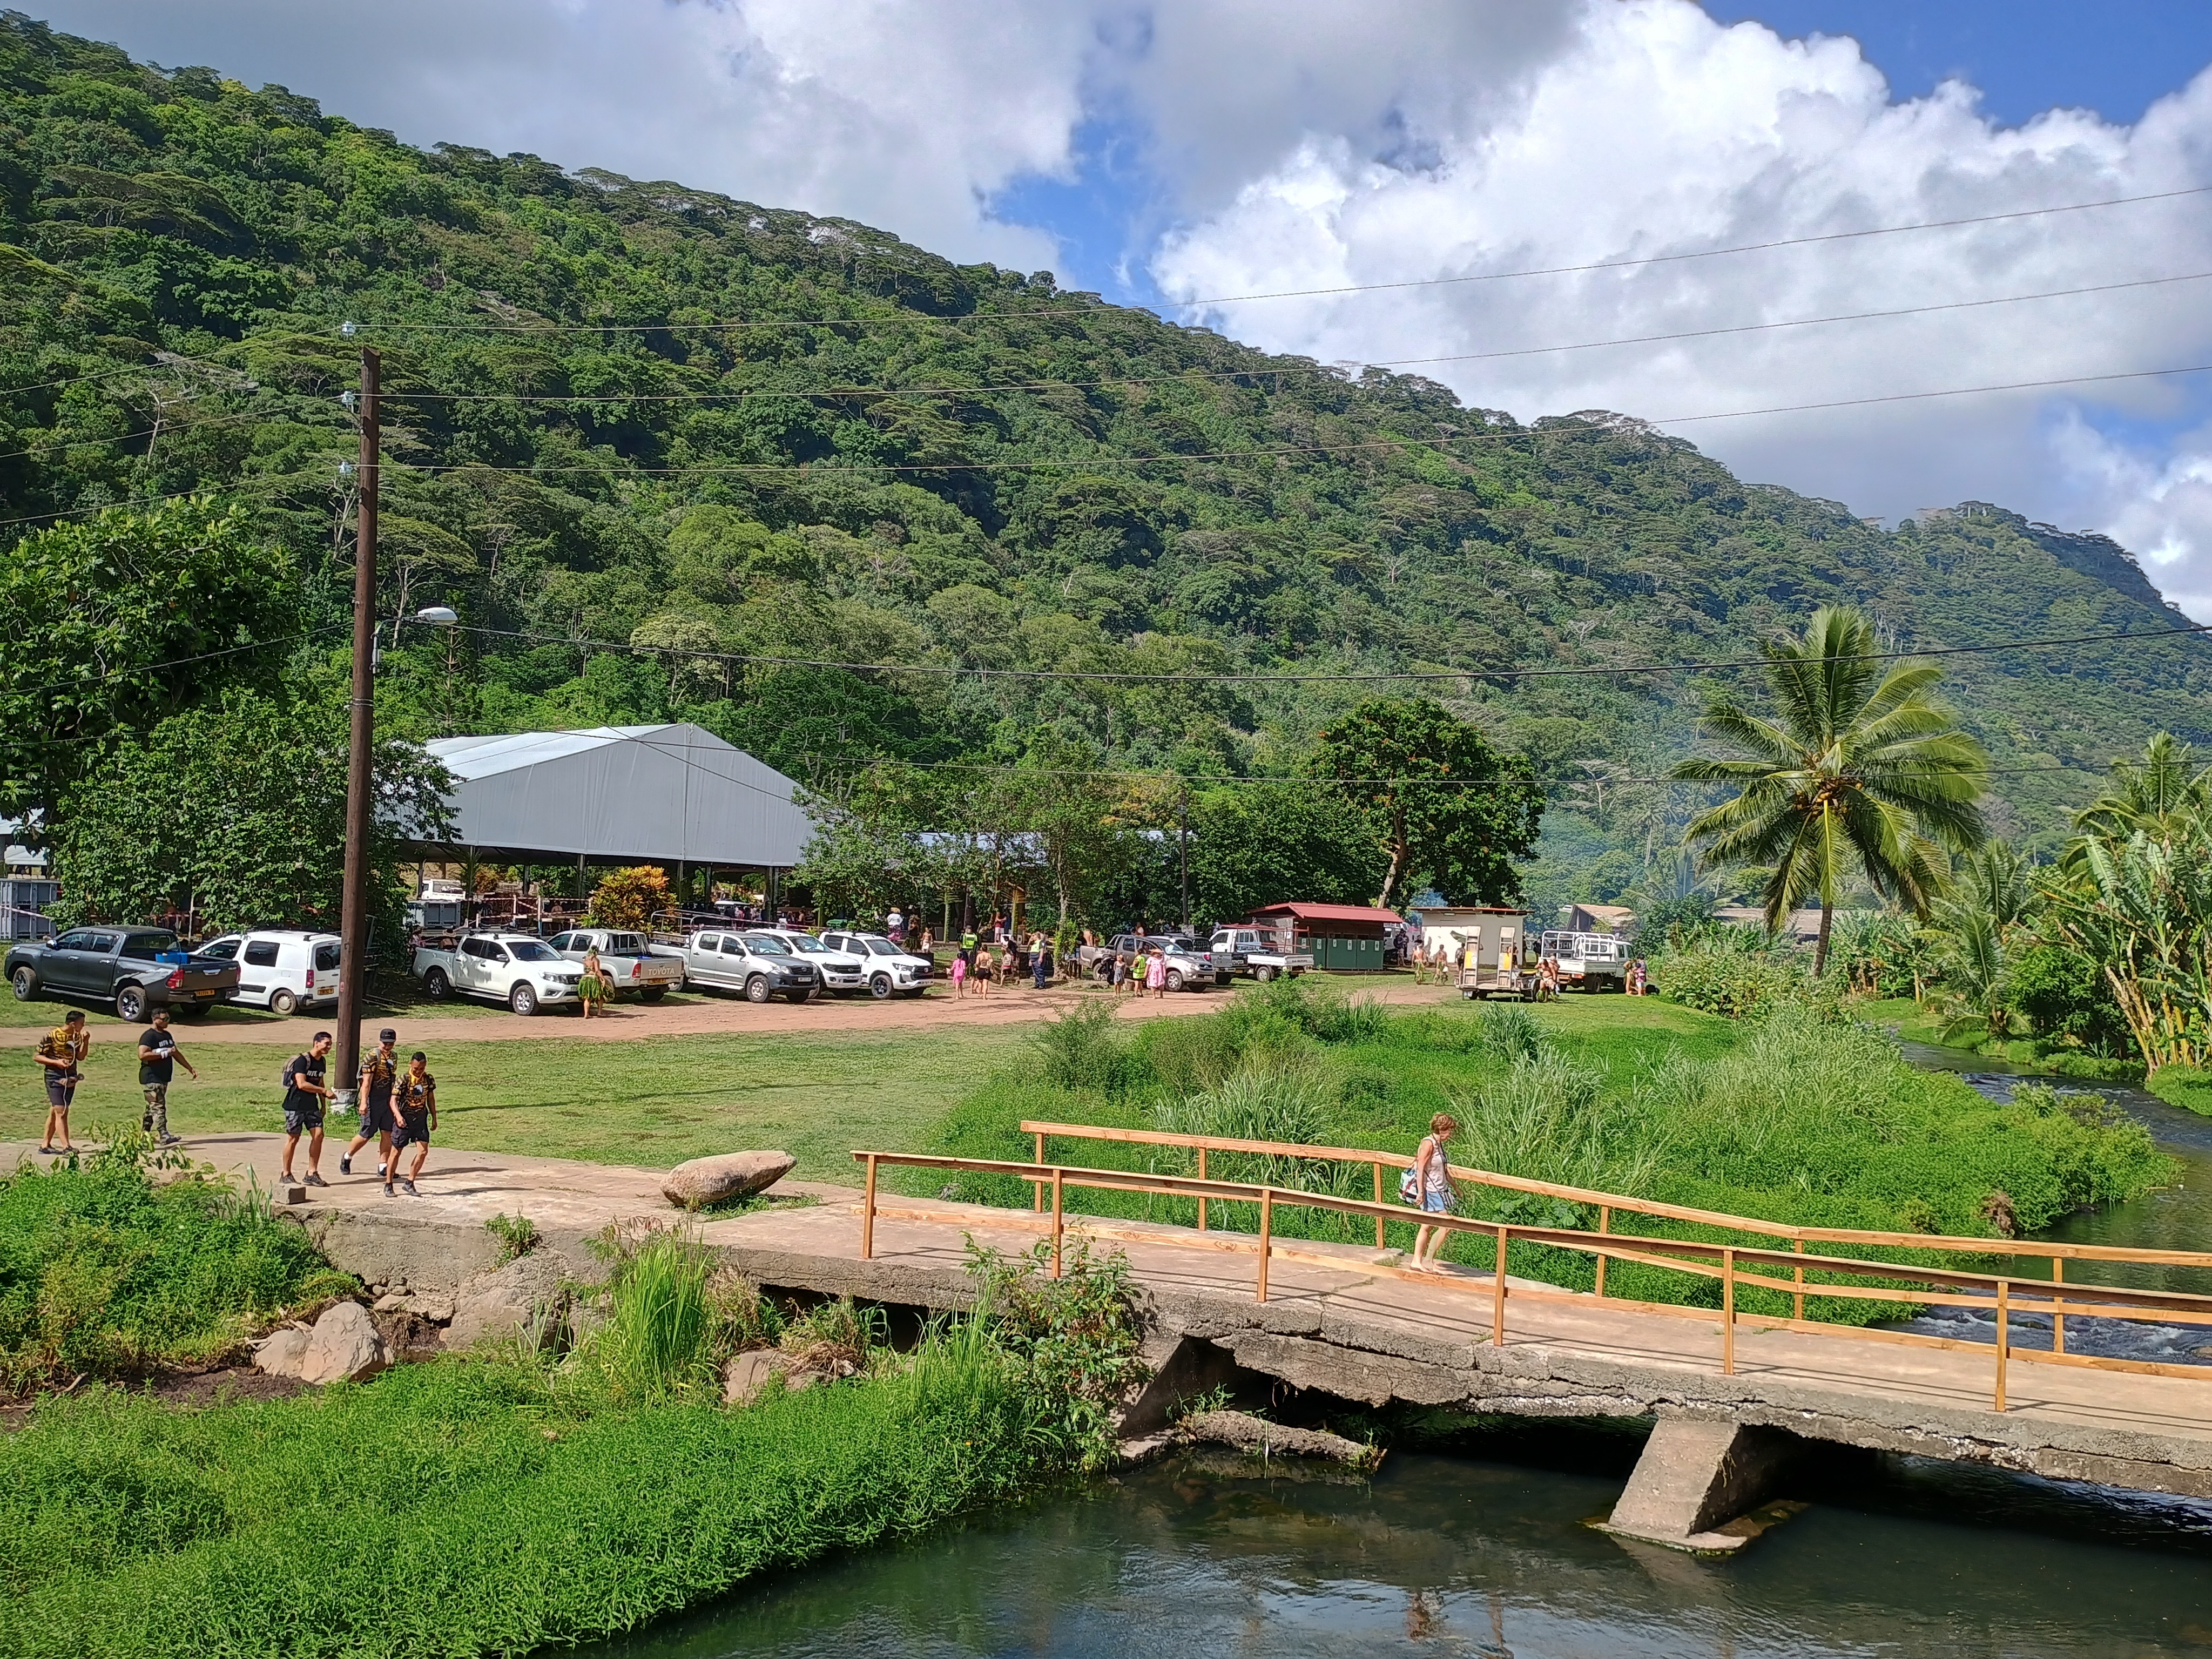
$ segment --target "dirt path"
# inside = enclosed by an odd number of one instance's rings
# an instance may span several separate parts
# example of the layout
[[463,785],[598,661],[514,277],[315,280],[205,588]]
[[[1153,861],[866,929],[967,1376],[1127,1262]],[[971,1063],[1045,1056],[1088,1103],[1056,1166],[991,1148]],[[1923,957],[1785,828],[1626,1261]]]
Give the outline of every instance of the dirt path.
[[[988,995],[957,998],[937,989],[919,999],[823,998],[809,1004],[751,1004],[738,997],[704,996],[653,1006],[628,1003],[588,1022],[569,1010],[526,1018],[514,1016],[368,1016],[362,1020],[363,1045],[374,1046],[375,1030],[388,1023],[401,1030],[402,1042],[573,1040],[617,1042],[679,1035],[793,1034],[883,1030],[951,1030],[1016,1026],[1046,1020],[1079,1003],[1103,1000],[1109,993],[1061,987],[1041,993],[1026,987],[994,988]],[[301,1042],[317,1024],[305,1017],[285,1022],[185,1026],[190,1044],[246,1043],[280,1046]],[[1188,992],[1160,999],[1120,994],[1115,1016],[1127,1021],[1205,1013],[1224,1006],[1224,992]],[[1448,991],[1394,976],[1352,988],[1354,994],[1398,1007],[1443,1000]]]

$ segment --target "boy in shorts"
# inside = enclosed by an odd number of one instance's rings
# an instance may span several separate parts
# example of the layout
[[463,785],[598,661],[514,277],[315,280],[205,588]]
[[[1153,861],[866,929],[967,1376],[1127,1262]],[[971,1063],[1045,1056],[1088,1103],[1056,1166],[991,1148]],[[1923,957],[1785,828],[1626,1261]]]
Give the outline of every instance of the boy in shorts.
[[307,1051],[288,1062],[283,1073],[286,1137],[283,1146],[281,1179],[289,1183],[294,1180],[293,1168],[297,1144],[303,1132],[309,1136],[308,1170],[304,1185],[327,1186],[318,1169],[324,1138],[324,1107],[332,1092],[325,1084],[326,1058],[333,1042],[331,1032],[317,1031]]
[[379,1033],[379,1046],[362,1059],[360,1073],[360,1127],[339,1160],[340,1174],[350,1175],[350,1158],[362,1150],[372,1135],[377,1137],[380,1151],[379,1179],[386,1178],[391,1164],[392,1102],[397,1079],[396,1030],[386,1027]]
[[[40,1152],[48,1155],[75,1151],[70,1135],[69,1114],[76,1086],[81,1079],[80,1063],[88,1054],[91,1041],[82,1010],[70,1009],[62,1023],[42,1037],[34,1048],[34,1059],[43,1073],[49,1106]],[[58,1129],[63,1143],[58,1148],[52,1144]]]
[[[436,1127],[435,1079],[428,1073],[425,1053],[417,1051],[411,1054],[408,1071],[398,1080],[392,1093],[392,1139],[385,1184],[386,1196],[393,1196],[395,1178],[409,1196],[419,1196],[416,1183],[424,1168],[432,1132]],[[413,1165],[404,1178],[398,1176],[402,1151],[414,1147]]]

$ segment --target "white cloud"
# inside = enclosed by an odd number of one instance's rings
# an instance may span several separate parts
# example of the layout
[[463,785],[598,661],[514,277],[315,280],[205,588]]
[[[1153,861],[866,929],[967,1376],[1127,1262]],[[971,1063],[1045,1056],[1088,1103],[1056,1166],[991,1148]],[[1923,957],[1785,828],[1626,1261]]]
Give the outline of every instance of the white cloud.
[[[419,143],[446,138],[868,221],[952,256],[1028,268],[1056,263],[1052,227],[1000,222],[989,204],[1024,179],[1071,176],[1084,124],[1105,119],[1140,131],[1172,228],[1151,247],[1150,271],[1165,293],[1183,299],[1605,261],[2212,184],[2212,77],[2201,76],[2126,128],[2071,110],[2000,128],[1959,83],[1899,104],[1850,40],[1785,40],[1755,23],[1725,28],[1683,0],[48,0],[51,21],[168,63],[209,62],[250,81],[277,80]],[[1937,232],[1571,276],[1224,306],[1194,313],[1253,343],[1335,362],[1443,357],[1988,297],[2212,269],[2212,217],[2203,198]],[[2212,408],[2185,383],[2138,382],[1686,425],[1676,429],[1744,472],[1888,515],[1972,497],[2121,536],[2177,593],[2212,616],[2212,516],[2203,471],[2212,435],[2170,438]],[[1655,417],[2199,362],[2212,354],[2212,282],[1881,321],[1421,367],[1474,403],[1529,416],[1601,406]]]

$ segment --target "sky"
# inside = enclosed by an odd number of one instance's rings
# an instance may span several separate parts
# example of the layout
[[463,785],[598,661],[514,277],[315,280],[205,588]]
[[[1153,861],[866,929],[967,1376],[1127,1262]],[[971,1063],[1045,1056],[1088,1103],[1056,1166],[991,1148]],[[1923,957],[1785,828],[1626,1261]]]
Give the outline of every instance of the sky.
[[[170,66],[204,63],[253,85],[276,82],[416,144],[451,140],[867,222],[949,257],[1033,270],[1275,350],[1420,374],[1522,419],[1603,408],[1650,420],[1759,480],[1888,519],[1972,499],[2118,538],[2191,617],[2212,621],[2212,374],[2147,374],[2212,363],[2212,5],[2199,0],[19,0],[54,24]],[[1841,240],[1839,234],[2053,208],[2080,210]]]

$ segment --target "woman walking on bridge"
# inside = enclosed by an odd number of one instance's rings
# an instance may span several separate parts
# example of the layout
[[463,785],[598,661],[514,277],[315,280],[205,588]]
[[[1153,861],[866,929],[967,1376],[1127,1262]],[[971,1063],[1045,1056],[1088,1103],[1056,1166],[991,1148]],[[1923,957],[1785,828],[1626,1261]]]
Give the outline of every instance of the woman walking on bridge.
[[[1457,1190],[1449,1172],[1446,1147],[1459,1126],[1451,1115],[1440,1113],[1431,1118],[1430,1134],[1419,1143],[1413,1164],[1401,1176],[1400,1196],[1404,1202],[1418,1204],[1425,1213],[1444,1214],[1454,1210]],[[1423,1224],[1417,1230],[1411,1265],[1418,1270],[1425,1265],[1432,1270],[1451,1230]]]

